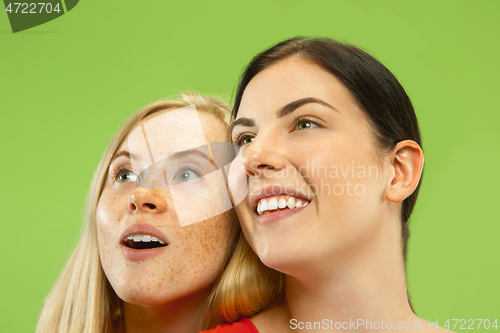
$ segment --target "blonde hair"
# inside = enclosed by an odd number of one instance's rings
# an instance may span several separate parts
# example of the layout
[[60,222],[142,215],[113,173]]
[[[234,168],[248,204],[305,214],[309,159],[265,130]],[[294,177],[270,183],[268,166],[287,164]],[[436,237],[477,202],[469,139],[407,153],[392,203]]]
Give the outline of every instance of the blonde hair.
[[209,305],[205,320],[205,328],[210,328],[217,325],[225,323],[232,323],[244,317],[250,317],[275,304],[280,300],[284,293],[284,274],[264,265],[250,246],[240,229],[239,237],[233,254],[228,264],[216,283],[209,298]]
[[273,305],[279,301],[284,292],[284,274],[268,267],[263,264],[249,245],[241,231],[239,237],[234,253],[229,262],[225,270],[217,282],[210,296],[206,320],[206,327],[209,328],[221,324],[234,322],[244,317],[250,317]]
[[[228,125],[231,117],[229,105],[215,97],[203,96],[198,93],[184,93],[176,100],[161,101],[153,103],[145,107],[130,117],[114,136],[103,155],[94,174],[88,194],[87,204],[81,238],[61,273],[59,278],[47,297],[39,319],[36,332],[40,333],[51,332],[105,333],[110,332],[124,332],[124,327],[122,303],[110,285],[102,269],[98,250],[96,224],[96,209],[104,185],[108,167],[113,156],[127,134],[140,120],[152,113],[167,109],[184,107],[193,104],[199,109],[212,113]],[[236,219],[230,238],[230,248],[227,255],[231,252],[240,229]]]

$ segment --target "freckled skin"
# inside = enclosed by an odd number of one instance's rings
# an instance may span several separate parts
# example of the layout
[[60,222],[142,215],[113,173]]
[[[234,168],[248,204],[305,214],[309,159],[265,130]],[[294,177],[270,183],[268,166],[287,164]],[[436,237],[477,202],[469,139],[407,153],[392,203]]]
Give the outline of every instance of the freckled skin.
[[[98,204],[96,216],[99,250],[102,266],[107,277],[118,296],[126,302],[146,306],[159,306],[173,302],[189,294],[208,289],[221,273],[225,261],[229,238],[234,219],[234,209],[199,223],[183,227],[180,226],[169,189],[149,189],[138,187],[135,182],[116,182],[109,171],[108,177]],[[126,228],[137,223],[146,223],[157,227],[168,237],[169,245],[158,256],[142,261],[129,261],[124,258],[120,246],[120,236]],[[206,140],[210,142],[225,142],[226,129],[223,123],[213,115],[204,111],[198,111]],[[155,204],[162,200],[167,208],[162,213],[137,209],[133,212],[129,208],[129,203],[139,196],[148,202]],[[124,155],[112,162],[110,169],[117,163],[130,166],[130,160]],[[163,110],[147,117],[136,126],[165,112],[170,110]],[[127,137],[117,151],[128,149]],[[203,203],[193,203],[193,209],[203,209]],[[222,200],[222,198],[207,198],[207,201]]]

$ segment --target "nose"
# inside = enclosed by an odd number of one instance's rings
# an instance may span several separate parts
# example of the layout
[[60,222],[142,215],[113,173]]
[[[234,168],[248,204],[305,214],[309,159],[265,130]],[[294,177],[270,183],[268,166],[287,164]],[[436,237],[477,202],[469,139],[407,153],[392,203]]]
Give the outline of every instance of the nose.
[[270,133],[266,134],[261,131],[248,146],[242,151],[243,162],[248,176],[255,177],[267,172],[267,170],[280,171],[285,168],[285,162],[283,156],[280,151],[279,145],[276,139],[276,134]]
[[128,208],[130,212],[137,212],[157,214],[161,213],[166,211],[167,207],[166,201],[161,194],[161,190],[150,189],[146,189],[139,187],[134,190],[131,196],[128,203]]

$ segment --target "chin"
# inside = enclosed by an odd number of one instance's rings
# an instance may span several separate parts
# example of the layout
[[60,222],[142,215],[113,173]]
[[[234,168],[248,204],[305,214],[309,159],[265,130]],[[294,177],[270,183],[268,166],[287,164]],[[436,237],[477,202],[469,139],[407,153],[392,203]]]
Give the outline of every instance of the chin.
[[291,249],[290,246],[280,246],[280,243],[273,243],[273,245],[264,247],[255,251],[259,258],[266,266],[286,274],[291,274],[297,268],[304,267],[302,266],[311,260],[310,256],[308,256],[307,251],[297,248]]
[[119,298],[128,303],[137,305],[146,306],[160,306],[168,303],[183,296],[175,293],[168,293],[168,290],[163,290],[151,289],[146,291],[141,289],[135,290],[128,289],[125,292],[118,294]]
[[145,294],[137,295],[130,295],[128,294],[124,296],[126,297],[119,297],[125,302],[131,304],[145,306],[156,306],[166,302],[161,300],[163,299],[158,299],[158,295],[143,295]]
[[115,280],[110,283],[113,289],[119,298],[125,302],[133,304],[143,305],[147,306],[161,304],[164,300],[169,298],[169,286],[159,281],[141,278],[143,279],[137,278],[120,279],[119,281]]

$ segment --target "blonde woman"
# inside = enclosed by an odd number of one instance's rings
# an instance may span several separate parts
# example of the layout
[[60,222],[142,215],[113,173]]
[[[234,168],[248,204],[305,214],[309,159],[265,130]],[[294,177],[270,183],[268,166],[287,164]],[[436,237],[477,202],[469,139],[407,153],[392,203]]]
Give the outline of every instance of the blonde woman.
[[[227,141],[227,130],[230,117],[228,105],[218,99],[195,94],[185,94],[178,100],[153,103],[133,115],[119,130],[107,148],[95,172],[90,189],[81,239],[47,298],[37,326],[37,332],[88,332],[194,332],[211,327],[204,323],[207,310],[207,300],[214,284],[226,264],[240,231],[233,208],[207,216],[206,211],[226,200],[221,193],[211,191],[226,185],[207,182],[205,175],[216,175],[216,166],[210,144]],[[150,153],[154,148],[160,152],[175,151],[171,155],[148,166],[140,166],[140,153]],[[159,125],[157,133],[151,130],[147,147],[142,152],[134,139],[152,124]],[[202,146],[180,151],[171,147],[186,147],[186,143]],[[156,122],[174,113],[179,111],[178,116],[162,122]],[[187,133],[165,139],[165,133]],[[197,130],[190,123],[194,118],[199,119]],[[182,225],[182,221],[194,217],[200,219]],[[203,193],[204,186],[210,190]]]

